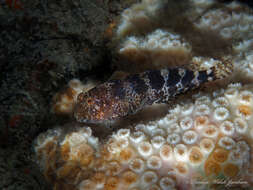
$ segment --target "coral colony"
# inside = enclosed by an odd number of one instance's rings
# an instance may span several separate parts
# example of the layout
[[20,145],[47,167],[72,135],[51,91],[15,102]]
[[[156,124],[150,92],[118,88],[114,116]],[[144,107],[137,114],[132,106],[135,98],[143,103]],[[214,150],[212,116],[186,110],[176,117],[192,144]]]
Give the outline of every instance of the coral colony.
[[[180,13],[184,19],[177,17],[178,12],[171,2],[160,0],[144,0],[123,11],[115,36],[118,40],[118,55],[128,63],[136,66],[136,70],[159,69],[175,66],[181,67],[189,62],[196,67],[198,72],[202,68],[212,68],[218,63],[224,63],[224,70],[227,66],[223,60],[228,60],[234,67],[231,75],[218,81],[219,89],[215,88],[214,84],[204,84],[209,89],[202,89],[196,90],[168,109],[166,114],[158,118],[132,123],[130,128],[119,126],[108,138],[104,139],[94,136],[92,126],[87,125],[80,127],[79,123],[72,123],[65,127],[58,127],[39,135],[35,142],[35,149],[38,162],[48,182],[52,184],[53,189],[95,190],[200,190],[233,188],[238,189],[252,189],[253,183],[253,85],[249,83],[253,82],[253,54],[251,50],[253,46],[253,13],[242,5],[236,2],[221,4],[211,0],[191,0],[185,5],[180,3],[180,7],[185,9],[184,13]],[[56,95],[53,102],[53,109],[57,114],[76,115],[76,108],[81,104],[79,95],[88,91],[95,84],[83,85],[78,79],[72,79],[65,90]],[[188,26],[187,34],[183,34],[181,25]],[[220,44],[212,44],[215,38],[219,39]],[[103,121],[104,115],[95,118]],[[170,19],[165,20],[167,12]],[[93,102],[86,100],[87,105]],[[198,34],[205,34],[203,38]]]

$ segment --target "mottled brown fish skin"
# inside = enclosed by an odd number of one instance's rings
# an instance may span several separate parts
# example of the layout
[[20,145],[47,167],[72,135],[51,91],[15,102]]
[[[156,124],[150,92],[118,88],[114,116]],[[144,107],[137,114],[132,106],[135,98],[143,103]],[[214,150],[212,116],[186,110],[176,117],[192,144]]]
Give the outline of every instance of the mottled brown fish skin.
[[122,80],[111,80],[96,87],[87,92],[81,93],[78,96],[77,104],[75,108],[74,115],[77,121],[82,122],[88,122],[93,123],[100,122],[113,121],[121,118],[127,115],[136,113],[137,112],[147,105],[150,105],[154,103],[167,103],[172,98],[191,89],[198,88],[201,84],[218,79],[217,78],[214,68],[202,71],[194,71],[182,68],[172,68],[174,69],[151,70],[138,74],[130,75]]

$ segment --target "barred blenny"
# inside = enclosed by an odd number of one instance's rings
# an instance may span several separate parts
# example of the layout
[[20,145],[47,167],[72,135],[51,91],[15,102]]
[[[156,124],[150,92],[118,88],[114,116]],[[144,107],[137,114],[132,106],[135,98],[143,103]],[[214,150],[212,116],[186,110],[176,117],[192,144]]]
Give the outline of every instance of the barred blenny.
[[87,92],[81,93],[78,96],[77,102],[74,113],[76,120],[80,122],[89,122],[91,123],[104,122],[116,120],[124,116],[135,113],[142,109],[144,106],[156,103],[167,103],[172,98],[191,89],[194,89],[207,82],[226,77],[231,72],[231,68],[227,68],[226,64],[220,63],[206,70],[196,71],[183,68],[176,68],[157,70],[152,70],[137,74],[127,76],[125,79],[119,80],[110,80],[94,88]]

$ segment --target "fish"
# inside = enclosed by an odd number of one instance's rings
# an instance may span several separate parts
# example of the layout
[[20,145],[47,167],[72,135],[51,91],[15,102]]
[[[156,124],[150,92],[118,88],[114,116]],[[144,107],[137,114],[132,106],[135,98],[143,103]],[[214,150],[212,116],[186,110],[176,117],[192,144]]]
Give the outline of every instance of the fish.
[[86,92],[81,92],[78,96],[76,105],[74,109],[74,117],[78,122],[95,123],[109,122],[118,120],[128,115],[134,114],[138,112],[148,105],[163,103],[167,103],[178,95],[185,93],[190,90],[195,89],[208,82],[224,78],[230,74],[233,70],[231,64],[228,68],[228,60],[226,63],[220,62],[209,68],[200,70],[196,70],[182,67],[168,68],[157,70],[150,70],[140,73],[129,75],[123,79],[119,79],[117,80],[113,79],[101,84]]

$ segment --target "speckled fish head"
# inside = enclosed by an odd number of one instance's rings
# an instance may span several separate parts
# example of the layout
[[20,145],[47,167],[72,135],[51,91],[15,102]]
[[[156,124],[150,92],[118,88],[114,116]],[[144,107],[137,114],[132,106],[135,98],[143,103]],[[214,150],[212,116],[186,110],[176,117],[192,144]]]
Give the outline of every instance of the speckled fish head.
[[113,91],[110,85],[110,83],[105,83],[103,84],[98,86],[85,93],[80,93],[78,96],[77,102],[74,113],[74,117],[75,117],[77,121],[81,122],[94,123],[98,123],[102,122],[115,120],[119,118],[120,113],[127,113],[129,108],[128,109],[129,106],[127,102],[123,101],[118,98],[114,96]]

